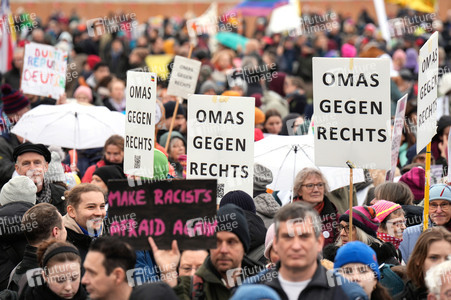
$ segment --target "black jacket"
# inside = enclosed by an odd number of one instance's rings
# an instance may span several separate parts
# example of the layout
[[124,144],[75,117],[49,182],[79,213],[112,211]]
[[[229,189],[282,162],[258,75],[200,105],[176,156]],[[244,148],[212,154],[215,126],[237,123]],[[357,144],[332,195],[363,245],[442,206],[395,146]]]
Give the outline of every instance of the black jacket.
[[64,193],[67,189],[60,185],[52,183],[49,184],[51,191],[51,201],[50,203],[56,207],[62,216],[66,214],[66,202],[64,197]]
[[[297,299],[318,299],[316,300],[325,299],[335,299],[340,300],[347,299],[346,295],[340,286],[336,286],[329,283],[329,278],[327,277],[326,270],[321,264],[319,260],[317,262],[318,266],[311,280],[306,287],[301,293]],[[282,287],[278,278],[279,273],[278,272],[276,277],[270,276],[263,276],[260,283],[268,286],[275,290],[282,300],[288,300],[288,297]],[[280,263],[278,263],[276,271],[278,271],[280,267]]]
[[89,248],[90,245],[92,241],[92,237],[91,237],[87,235],[78,233],[71,229],[66,227],[67,233],[67,241],[71,243],[72,243],[78,250],[80,254],[82,264],[83,263],[88,252]]
[[26,202],[13,202],[0,207],[0,218],[2,222],[0,225],[0,290],[6,289],[8,282],[10,273],[18,263],[22,260],[27,242],[21,223],[22,217],[27,210],[33,206],[33,204]]
[[398,300],[426,300],[427,298],[428,292],[426,288],[418,288],[410,281],[408,281],[405,286],[403,291],[399,294],[395,295],[393,299]]
[[[267,230],[263,221],[259,216],[249,211],[244,211],[248,225],[251,242],[249,251],[247,251],[247,254],[251,252],[259,247],[265,243],[266,232]],[[264,248],[261,254],[261,257],[256,259],[257,260],[264,263],[265,262],[264,253]],[[260,258],[263,257],[263,260]]]
[[13,159],[13,154],[14,148],[20,145],[20,144],[16,136],[17,135],[5,133],[0,138],[0,189],[10,180],[15,169],[15,163]]
[[19,287],[19,283],[21,279],[25,275],[27,271],[40,267],[37,258],[37,248],[27,244],[24,253],[22,261],[18,264],[14,271],[11,282],[8,287],[8,289],[18,292],[19,294],[23,291],[19,289],[24,287]]
[[[24,292],[20,297],[19,300],[56,300],[61,300],[65,298],[60,297],[53,292],[48,288],[46,284],[43,284],[32,287],[27,286]],[[84,287],[80,284],[77,294],[71,300],[82,300],[89,299]]]

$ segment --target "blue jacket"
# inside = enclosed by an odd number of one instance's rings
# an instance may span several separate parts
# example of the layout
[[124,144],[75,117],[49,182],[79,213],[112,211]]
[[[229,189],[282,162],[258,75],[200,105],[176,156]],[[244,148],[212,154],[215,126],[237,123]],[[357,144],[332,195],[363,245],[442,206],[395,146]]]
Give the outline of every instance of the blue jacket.
[[153,258],[151,251],[144,251],[140,250],[135,252],[136,254],[136,262],[134,274],[139,275],[139,274],[143,275],[138,278],[142,278],[140,283],[135,284],[140,285],[144,283],[154,282],[159,281],[159,271],[158,267]]
[[[403,233],[403,240],[400,245],[399,250],[401,251],[403,260],[407,265],[407,263],[412,252],[419,237],[423,231],[423,224],[417,224],[419,225],[412,226],[405,229]],[[429,223],[428,227],[429,229],[432,225],[431,221],[430,220]]]

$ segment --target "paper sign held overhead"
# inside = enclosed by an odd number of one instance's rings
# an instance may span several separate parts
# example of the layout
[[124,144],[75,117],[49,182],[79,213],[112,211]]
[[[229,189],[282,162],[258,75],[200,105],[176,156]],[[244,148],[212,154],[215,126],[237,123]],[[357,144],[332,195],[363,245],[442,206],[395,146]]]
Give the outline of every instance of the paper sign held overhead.
[[126,102],[126,115],[125,136],[124,159],[124,174],[142,176],[150,179],[153,175],[154,144],[155,128],[156,98],[157,75],[153,73],[127,71]]
[[418,153],[429,144],[436,133],[437,111],[438,59],[438,32],[435,32],[422,47],[419,52],[418,62],[419,62],[418,86],[417,111],[417,141],[416,148]]
[[218,179],[218,203],[225,193],[234,190],[242,190],[253,196],[253,172],[254,136],[255,98],[200,95],[191,95],[188,100],[188,123],[187,152],[187,179]]
[[402,132],[404,125],[404,120],[408,95],[409,94],[405,94],[402,98],[398,100],[397,104],[393,130],[391,146],[391,168],[390,173],[388,177],[388,181],[393,181],[396,168],[398,160],[399,153],[399,149],[401,145]]
[[176,239],[180,249],[206,249],[213,248],[216,244],[215,237],[217,221],[215,217],[216,213],[216,180],[185,180],[159,181],[148,183],[142,183],[137,186],[131,186],[127,180],[111,180],[108,184],[108,216],[104,222],[106,235],[111,236],[118,236],[125,239],[132,246],[136,249],[150,249],[148,241],[149,236],[153,238],[160,249],[170,249],[172,240]]
[[187,99],[190,94],[194,94],[201,66],[201,62],[196,60],[190,59],[180,56],[176,56],[174,62],[173,70],[172,70],[168,88],[167,93],[169,95],[177,96],[182,98]]
[[61,95],[65,92],[66,75],[67,67],[67,52],[63,51],[51,46],[35,43],[30,43],[25,46],[25,51],[23,65],[23,70],[21,80],[21,88],[23,93],[41,96],[48,97],[58,100]]
[[352,161],[358,168],[385,169],[390,169],[390,150],[391,146],[390,137],[390,68],[388,59],[352,58],[313,58],[313,86],[315,129],[315,166],[346,167],[346,161]]

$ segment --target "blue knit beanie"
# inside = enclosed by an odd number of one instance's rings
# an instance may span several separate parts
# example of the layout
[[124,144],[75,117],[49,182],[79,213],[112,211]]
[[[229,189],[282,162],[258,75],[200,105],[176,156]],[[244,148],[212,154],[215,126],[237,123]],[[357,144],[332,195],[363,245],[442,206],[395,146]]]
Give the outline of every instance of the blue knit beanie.
[[347,243],[338,249],[335,259],[334,264],[334,268],[340,268],[345,265],[351,263],[361,263],[369,266],[373,270],[377,277],[379,282],[380,276],[379,266],[377,261],[377,257],[375,252],[372,248],[365,244],[359,241],[355,241]]

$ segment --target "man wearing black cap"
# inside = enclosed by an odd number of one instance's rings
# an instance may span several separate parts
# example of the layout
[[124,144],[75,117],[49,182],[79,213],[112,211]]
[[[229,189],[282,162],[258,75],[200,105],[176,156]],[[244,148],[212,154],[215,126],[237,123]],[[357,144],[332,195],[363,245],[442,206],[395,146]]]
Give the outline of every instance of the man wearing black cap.
[[36,203],[50,203],[57,207],[57,208],[63,216],[66,212],[66,204],[63,196],[66,189],[65,187],[52,183],[47,182],[44,178],[44,174],[48,169],[48,165],[51,160],[51,153],[44,145],[40,144],[25,143],[18,146],[14,149],[13,156],[15,162],[15,169],[18,174],[29,177],[36,184],[37,190],[37,196]]
[[[176,274],[176,267],[180,259],[180,253],[176,241],[173,241],[172,250],[159,250],[152,238],[148,238],[156,261],[162,273],[162,280],[172,286],[177,295],[181,299],[191,299],[192,293],[196,293],[196,299],[215,300],[229,299],[231,296],[231,289],[240,284],[244,278],[258,274],[264,267],[260,264],[251,260],[245,255],[250,246],[250,241],[249,230],[245,215],[242,209],[233,204],[228,204],[221,207],[217,213],[217,225],[216,229],[217,244],[216,248],[210,250],[210,254],[205,260],[203,264],[196,272],[193,278],[189,276],[181,276],[178,280]],[[192,286],[194,283],[194,291]]]

